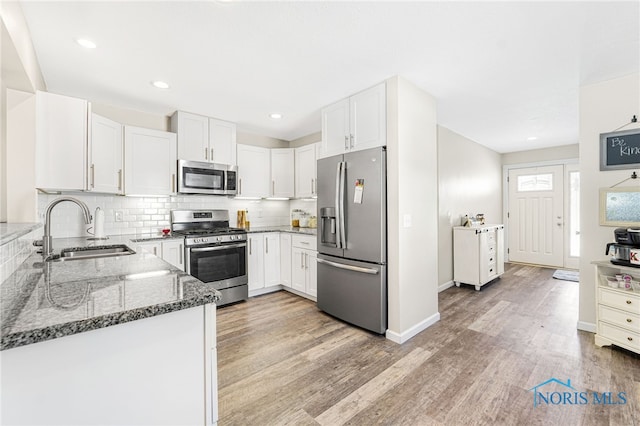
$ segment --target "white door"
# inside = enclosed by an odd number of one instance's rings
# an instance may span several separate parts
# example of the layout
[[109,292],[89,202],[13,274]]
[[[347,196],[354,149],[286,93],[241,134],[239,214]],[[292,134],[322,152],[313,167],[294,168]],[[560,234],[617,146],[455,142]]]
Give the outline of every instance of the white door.
[[290,198],[294,197],[294,148],[283,148],[281,149],[270,149],[271,159],[271,188],[270,196],[278,198]]
[[311,197],[315,195],[316,187],[316,144],[312,144],[301,147],[295,149],[295,196],[298,198]]
[[243,197],[268,197],[270,193],[270,154],[269,149],[255,146],[237,144],[237,151],[238,173],[239,178],[238,189],[238,196]]
[[264,276],[265,287],[271,287],[280,284],[281,269],[280,268],[280,237],[278,233],[266,233],[264,236]]
[[89,176],[88,189],[97,192],[106,193],[123,194],[123,132],[121,124],[96,114],[92,114],[89,147]]
[[509,234],[508,255],[510,261],[536,264],[555,267],[563,267],[564,259],[564,210],[563,206],[564,178],[563,165],[550,166],[515,169],[509,170],[509,185],[508,236]]
[[248,289],[253,290],[260,289],[265,287],[264,276],[264,252],[263,248],[264,242],[264,234],[249,234],[247,240],[248,238]]
[[349,99],[344,99],[323,109],[322,112],[322,139],[321,151],[322,157],[327,157],[343,153],[349,149]]
[[131,195],[167,195],[176,191],[176,175],[177,153],[176,134],[152,129],[148,129],[130,126],[125,126],[124,136],[125,156],[125,193]]
[[209,139],[209,119],[205,116],[179,111],[177,113],[177,127],[174,127],[174,120],[172,117],[172,131],[177,132],[178,144],[178,158],[183,160],[202,161],[209,161],[208,143]]
[[374,87],[366,90],[355,95],[350,98],[350,133],[349,150],[359,150],[386,145],[386,87],[384,82]]
[[236,165],[236,125],[237,124],[215,119],[209,119],[209,133],[210,161],[223,164]]

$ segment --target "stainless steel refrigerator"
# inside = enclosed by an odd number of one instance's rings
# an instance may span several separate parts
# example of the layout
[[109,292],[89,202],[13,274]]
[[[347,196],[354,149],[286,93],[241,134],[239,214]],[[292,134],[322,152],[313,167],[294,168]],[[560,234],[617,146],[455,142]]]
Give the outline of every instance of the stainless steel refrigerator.
[[386,151],[384,146],[345,154],[318,160],[317,166],[318,180],[318,233],[317,306],[328,314],[368,330],[381,334],[387,330],[387,287],[386,164]]

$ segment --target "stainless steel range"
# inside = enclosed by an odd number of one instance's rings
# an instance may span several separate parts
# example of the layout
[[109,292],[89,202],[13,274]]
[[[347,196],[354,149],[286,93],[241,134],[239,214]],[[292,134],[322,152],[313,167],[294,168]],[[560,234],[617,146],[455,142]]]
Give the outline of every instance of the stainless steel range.
[[247,240],[246,231],[242,229],[229,227],[229,210],[172,210],[171,215],[171,224],[172,234],[185,235],[185,257],[186,272],[204,282],[211,284],[223,295],[217,306],[222,306],[247,299],[248,295],[247,256]]

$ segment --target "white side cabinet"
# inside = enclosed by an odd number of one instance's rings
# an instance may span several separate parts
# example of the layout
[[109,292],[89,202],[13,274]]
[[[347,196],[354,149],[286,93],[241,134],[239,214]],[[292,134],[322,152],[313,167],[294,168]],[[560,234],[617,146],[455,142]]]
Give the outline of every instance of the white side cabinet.
[[595,338],[595,344],[599,346],[615,345],[640,354],[640,292],[636,290],[627,290],[623,288],[609,286],[609,279],[617,286],[616,275],[629,275],[635,281],[640,280],[640,269],[636,268],[614,265],[606,261],[593,262],[596,266],[596,316],[597,326]]
[[292,235],[292,256],[291,260],[292,276],[291,288],[299,292],[314,298],[317,296],[317,264],[316,237],[308,235]]
[[87,189],[94,192],[117,194],[123,194],[123,128],[122,124],[96,114],[91,113],[90,132],[88,144],[88,178]]
[[377,85],[331,105],[322,110],[322,134],[321,157],[327,157],[351,151],[355,151],[380,146],[386,145],[386,83],[381,83]]
[[237,196],[242,197],[260,198],[269,196],[270,192],[270,173],[271,169],[270,162],[270,149],[254,146],[237,144],[237,151],[238,173],[238,191]]
[[125,193],[139,195],[167,195],[176,192],[177,145],[175,133],[168,132],[131,126],[124,126],[125,166]]
[[295,148],[295,198],[309,198],[317,196],[317,153],[320,148],[321,143],[317,143]]
[[294,173],[294,163],[295,153],[293,148],[283,148],[279,149],[270,149],[271,167],[271,187],[270,196],[277,198],[291,198],[295,196]]
[[261,289],[265,287],[264,262],[264,252],[263,248],[264,244],[264,234],[253,234],[251,233],[247,235],[248,265],[248,288],[249,292]]
[[171,130],[177,134],[178,144],[178,159],[200,161],[236,165],[236,124],[183,111],[176,111],[171,118]]
[[501,276],[504,272],[504,225],[485,225],[478,227],[454,227],[454,284],[459,287],[461,283],[474,285],[478,292],[483,285]]
[[35,132],[36,174],[35,178],[36,188],[62,190],[84,190],[86,182],[86,170],[89,103],[85,100],[44,92],[36,91],[36,123]]
[[281,254],[280,247],[280,236],[278,232],[264,233],[264,271],[265,287],[270,287],[278,285],[281,283],[281,277],[280,258]]

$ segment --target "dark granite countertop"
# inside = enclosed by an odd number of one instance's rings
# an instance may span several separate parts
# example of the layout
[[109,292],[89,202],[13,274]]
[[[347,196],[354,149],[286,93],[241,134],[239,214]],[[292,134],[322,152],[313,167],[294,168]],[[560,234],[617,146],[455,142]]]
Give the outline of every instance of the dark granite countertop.
[[3,245],[12,241],[22,236],[27,234],[33,230],[43,226],[42,224],[38,223],[0,223],[0,245]]
[[292,227],[288,225],[284,225],[282,226],[267,226],[251,227],[246,231],[249,233],[277,232],[286,232],[290,233],[310,235],[317,236],[317,228],[310,228]]
[[[137,320],[215,302],[219,299],[220,294],[214,289],[150,253],[143,251],[127,256],[43,262],[40,254],[34,253],[23,262],[13,274],[0,285],[1,351],[29,344]],[[60,248],[123,243],[133,248],[132,244],[125,238],[111,237],[108,241],[91,242],[84,238],[54,239],[54,251],[59,252]]]

